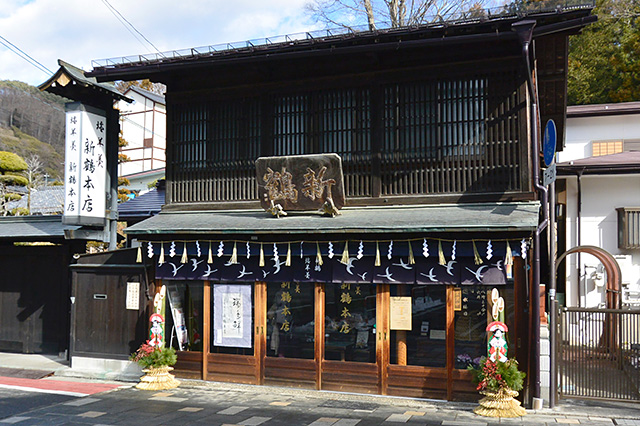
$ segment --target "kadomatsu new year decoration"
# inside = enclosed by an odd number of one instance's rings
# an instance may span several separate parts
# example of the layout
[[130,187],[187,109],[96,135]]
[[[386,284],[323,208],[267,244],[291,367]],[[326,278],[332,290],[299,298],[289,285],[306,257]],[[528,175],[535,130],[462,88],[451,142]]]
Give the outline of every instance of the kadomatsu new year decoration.
[[473,382],[477,385],[477,389],[484,396],[479,402],[479,406],[474,409],[475,413],[483,416],[494,417],[517,417],[524,416],[526,412],[515,398],[523,387],[525,373],[518,370],[518,361],[514,358],[507,358],[508,349],[506,335],[508,328],[504,322],[497,320],[504,318],[504,300],[499,294],[498,290],[494,288],[491,292],[491,301],[493,305],[492,316],[494,321],[488,324],[486,330],[489,334],[487,349],[487,357],[483,357],[477,367],[471,366],[467,368],[472,372]]

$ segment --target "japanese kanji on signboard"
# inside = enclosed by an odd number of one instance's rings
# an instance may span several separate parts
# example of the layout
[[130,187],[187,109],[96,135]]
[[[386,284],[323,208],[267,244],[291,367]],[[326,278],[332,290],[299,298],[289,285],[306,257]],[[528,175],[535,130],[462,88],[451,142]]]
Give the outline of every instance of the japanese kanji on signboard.
[[105,224],[106,210],[106,181],[107,177],[106,150],[106,122],[105,113],[99,110],[85,106],[79,103],[69,103],[66,107],[65,166],[65,198],[63,223],[74,225],[88,225],[101,226]]

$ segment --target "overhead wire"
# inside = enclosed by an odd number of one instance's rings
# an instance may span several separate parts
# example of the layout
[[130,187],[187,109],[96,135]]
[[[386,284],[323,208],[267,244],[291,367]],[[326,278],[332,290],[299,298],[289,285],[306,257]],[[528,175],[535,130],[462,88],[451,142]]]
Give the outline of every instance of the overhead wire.
[[0,44],[4,45],[7,49],[20,57],[41,71],[47,74],[51,75],[55,74],[52,71],[18,47],[2,36],[0,36]]
[[140,43],[146,48],[147,46],[144,45],[140,39],[135,33],[140,34],[138,35],[159,54],[162,55],[159,49],[146,37],[130,22],[112,5],[106,0],[101,0],[105,5],[111,12],[136,39]]

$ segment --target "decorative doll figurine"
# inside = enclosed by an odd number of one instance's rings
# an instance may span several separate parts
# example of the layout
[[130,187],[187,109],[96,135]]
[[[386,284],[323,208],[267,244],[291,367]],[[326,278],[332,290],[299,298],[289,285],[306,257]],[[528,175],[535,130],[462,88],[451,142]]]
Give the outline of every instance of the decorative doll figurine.
[[150,329],[150,334],[149,345],[156,347],[162,347],[164,344],[164,336],[163,329],[164,319],[162,315],[157,313],[153,313],[150,318],[150,321],[152,325]]
[[488,358],[494,362],[498,361],[503,362],[507,362],[507,343],[504,335],[508,330],[507,325],[499,321],[495,321],[488,324],[486,331],[492,333],[488,343]]

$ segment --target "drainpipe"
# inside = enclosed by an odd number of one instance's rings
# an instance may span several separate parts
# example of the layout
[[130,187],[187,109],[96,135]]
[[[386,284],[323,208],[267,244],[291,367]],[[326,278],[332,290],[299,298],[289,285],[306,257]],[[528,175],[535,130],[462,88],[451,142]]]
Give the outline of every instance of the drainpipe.
[[533,31],[536,24],[536,20],[523,20],[513,24],[512,28],[517,34],[522,47],[522,53],[527,71],[527,85],[530,96],[530,115],[532,163],[533,184],[540,196],[543,219],[539,224],[534,235],[533,250],[533,278],[530,289],[530,329],[531,335],[530,380],[532,402],[538,402],[540,398],[540,302],[539,298],[540,292],[540,236],[547,226],[548,222],[548,192],[545,186],[540,185],[539,143],[538,116],[538,106],[537,93],[535,89],[530,61],[530,46],[532,41]]
[[548,291],[549,297],[549,337],[550,351],[549,355],[550,367],[549,392],[549,408],[555,408],[557,399],[557,370],[556,347],[557,343],[556,338],[557,316],[556,301],[556,292],[557,288],[556,275],[556,193],[555,182],[550,183],[549,200],[549,238],[550,264],[549,287]]
[[[585,168],[578,170],[576,174],[577,178],[577,206],[576,229],[576,246],[581,247],[581,220],[582,202],[582,198],[581,179]],[[581,254],[579,251],[577,254],[577,278],[578,300],[578,307],[581,307],[582,303],[581,293],[583,293],[583,286],[581,285],[582,275],[581,258]],[[586,303],[586,289],[585,287],[584,295]]]

